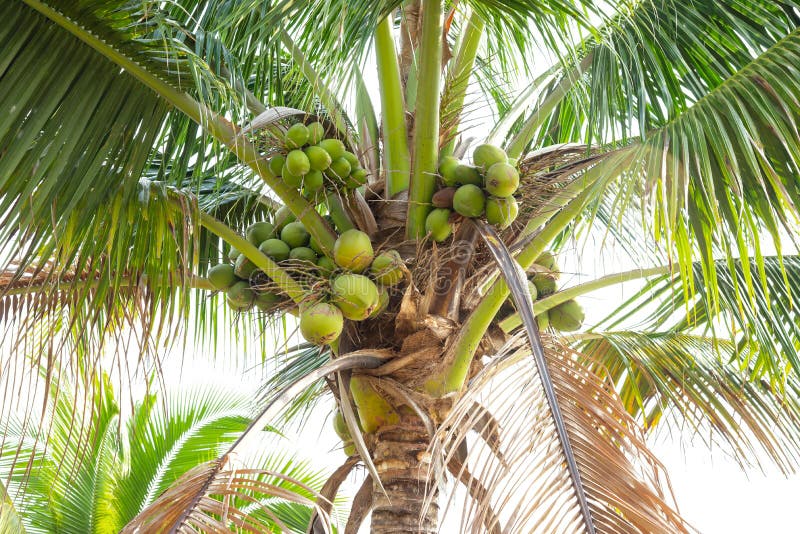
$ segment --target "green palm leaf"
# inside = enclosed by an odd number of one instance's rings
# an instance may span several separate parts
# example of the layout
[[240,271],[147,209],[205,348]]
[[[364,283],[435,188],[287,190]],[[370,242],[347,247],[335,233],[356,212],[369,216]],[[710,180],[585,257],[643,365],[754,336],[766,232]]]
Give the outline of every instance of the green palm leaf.
[[[643,423],[644,427],[652,432],[664,427],[684,432],[688,430],[706,441],[708,447],[721,445],[744,466],[761,466],[766,458],[787,473],[795,472],[800,449],[800,436],[797,425],[800,408],[797,402],[800,385],[795,374],[789,375],[780,389],[756,377],[755,358],[747,350],[743,353],[733,342],[677,332],[658,333],[634,331],[611,331],[580,337],[579,347],[593,360],[596,372],[606,373],[615,384],[626,410]],[[736,363],[737,359],[751,360],[744,369]]]

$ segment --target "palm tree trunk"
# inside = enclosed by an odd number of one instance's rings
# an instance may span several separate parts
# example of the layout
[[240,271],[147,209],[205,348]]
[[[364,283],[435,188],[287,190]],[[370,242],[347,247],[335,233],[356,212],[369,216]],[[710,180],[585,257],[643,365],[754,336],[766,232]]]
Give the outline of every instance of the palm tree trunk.
[[[406,534],[410,533],[433,534],[438,531],[438,506],[436,496],[436,488],[431,486],[431,474],[430,457],[427,452],[430,437],[424,427],[418,419],[409,417],[403,419],[400,424],[378,432],[374,454],[374,461],[385,491],[376,483],[373,489],[373,506],[371,528],[372,534]],[[427,492],[433,492],[431,503],[427,508],[423,507]]]

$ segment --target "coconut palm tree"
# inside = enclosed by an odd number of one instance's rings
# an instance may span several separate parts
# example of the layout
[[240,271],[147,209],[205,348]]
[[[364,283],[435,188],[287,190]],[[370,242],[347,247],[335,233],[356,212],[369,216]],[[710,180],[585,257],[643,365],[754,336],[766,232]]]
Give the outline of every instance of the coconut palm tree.
[[[2,281],[6,330],[5,404],[25,390],[30,401],[49,395],[48,380],[25,370],[28,356],[50,369],[103,367],[106,350],[152,358],[166,344],[193,339],[224,352],[232,328],[243,350],[258,352],[268,322],[294,313],[311,345],[295,349],[264,388],[263,408],[220,459],[202,464],[129,522],[126,531],[243,531],[244,502],[264,489],[236,485],[223,510],[210,495],[224,486],[226,460],[265,425],[303,414],[303,405],[325,387],[337,401],[339,432],[352,455],[325,485],[307,529],[324,533],[331,501],[354,464],[367,468],[344,531],[354,533],[370,514],[372,532],[433,532],[455,520],[465,532],[683,532],[691,529],[678,513],[661,467],[645,445],[645,433],[673,424],[723,445],[745,465],[767,460],[791,472],[800,452],[798,389],[800,324],[794,303],[800,272],[794,249],[798,214],[800,13],[796,2],[524,1],[202,0],[14,0],[1,6],[0,110],[0,185],[3,221],[0,238],[9,257]],[[571,248],[589,239],[623,248],[633,268],[565,286]],[[640,289],[597,324],[584,329],[577,297],[634,280]],[[317,160],[291,151],[327,138]],[[217,307],[226,290],[232,314]]]

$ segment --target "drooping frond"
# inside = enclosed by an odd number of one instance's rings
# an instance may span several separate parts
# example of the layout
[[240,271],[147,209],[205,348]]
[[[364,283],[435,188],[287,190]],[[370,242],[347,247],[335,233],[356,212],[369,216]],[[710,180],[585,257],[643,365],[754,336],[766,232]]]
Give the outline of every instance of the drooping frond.
[[[574,489],[563,465],[563,455],[530,351],[516,337],[472,381],[432,441],[434,457],[438,463],[437,480],[443,481],[446,466],[455,461],[460,474],[469,473],[482,487],[465,493],[451,487],[444,502],[460,516],[460,532],[584,532],[584,527]],[[549,339],[545,342],[548,367],[562,410],[597,532],[689,532],[689,527],[674,509],[661,467],[648,450],[636,424],[626,412],[611,384],[595,374],[582,364],[582,356]],[[492,447],[471,433],[485,413],[490,413],[501,429]]]
[[[800,257],[794,255],[782,257],[766,256],[758,266],[759,274],[751,273],[749,282],[744,260],[718,260],[713,264],[717,280],[716,294],[710,295],[703,281],[706,272],[700,264],[695,264],[688,285],[681,277],[666,275],[653,277],[635,294],[615,310],[596,327],[598,331],[626,328],[635,322],[637,330],[648,329],[658,332],[699,333],[735,343],[737,359],[742,367],[755,377],[763,377],[779,388],[786,378],[788,366],[796,373],[800,370],[796,348],[800,340],[800,317],[794,303],[800,291]],[[750,258],[749,263],[757,263],[756,259]]]
[[[606,376],[613,383],[627,412],[643,424],[645,430],[658,432],[662,425],[684,433],[688,431],[705,440],[709,446],[721,446],[746,467],[760,465],[765,457],[787,473],[795,471],[800,453],[800,383],[795,373],[787,376],[782,388],[756,377],[748,348],[739,349],[732,342],[677,332],[657,333],[633,331],[613,331],[588,335],[577,343],[581,352],[589,357],[586,363],[598,376]],[[742,365],[737,360],[751,363]]]

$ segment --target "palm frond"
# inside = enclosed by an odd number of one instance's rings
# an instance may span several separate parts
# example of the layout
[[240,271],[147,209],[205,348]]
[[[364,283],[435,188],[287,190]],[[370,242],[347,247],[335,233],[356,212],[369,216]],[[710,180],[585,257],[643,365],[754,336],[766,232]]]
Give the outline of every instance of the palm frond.
[[[765,256],[759,266],[759,279],[749,285],[745,259],[715,261],[714,266],[716,277],[716,293],[712,296],[704,283],[706,272],[701,263],[694,264],[689,281],[680,277],[667,275],[653,277],[635,294],[607,316],[595,327],[599,331],[630,327],[635,320],[637,330],[649,330],[657,332],[700,333],[722,340],[731,340],[738,347],[735,360],[756,378],[764,377],[778,389],[786,379],[790,369],[794,375],[800,371],[796,349],[800,336],[800,317],[793,303],[800,290],[800,257],[794,255],[782,257]],[[758,261],[750,257],[749,262]]]
[[761,466],[765,458],[787,473],[795,472],[800,451],[800,407],[797,402],[800,391],[800,382],[795,374],[788,375],[782,388],[773,387],[767,381],[757,378],[753,363],[739,364],[737,360],[751,361],[749,350],[738,348],[733,342],[677,332],[656,333],[633,331],[599,332],[578,341],[579,350],[589,357],[587,364],[598,376],[606,375],[613,383],[627,412],[640,422],[647,431],[655,432],[664,427],[679,430],[684,436],[688,432],[704,440],[709,447],[719,446],[730,453],[743,467]]
[[[563,455],[533,359],[520,338],[515,338],[473,379],[436,435],[432,447],[438,467],[437,479],[443,482],[445,467],[455,458],[483,487],[483,491],[472,491],[470,497],[450,489],[446,498],[451,510],[459,510],[461,532],[509,531],[518,532],[561,532],[584,531],[583,521],[571,481],[563,467]],[[661,468],[647,448],[636,424],[626,412],[612,386],[581,364],[580,356],[549,338],[546,342],[547,364],[564,416],[593,520],[598,532],[689,532],[689,527],[674,509]],[[497,445],[503,456],[496,455],[480,440],[474,439],[470,432],[482,411],[474,411],[476,401],[498,421],[502,429]],[[464,451],[463,445],[468,445],[468,454],[458,459],[458,450]],[[496,517],[500,524],[491,524],[490,516]]]

